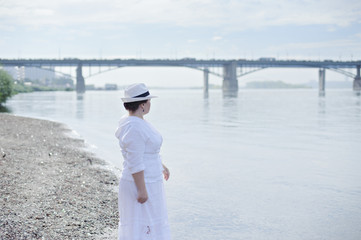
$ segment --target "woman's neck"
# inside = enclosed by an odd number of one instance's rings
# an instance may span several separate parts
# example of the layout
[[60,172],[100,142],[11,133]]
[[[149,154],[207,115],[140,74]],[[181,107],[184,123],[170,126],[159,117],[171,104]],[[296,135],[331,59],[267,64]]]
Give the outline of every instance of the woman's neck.
[[141,112],[137,111],[133,112],[129,111],[129,116],[133,116],[138,117],[142,119],[143,119],[143,114]]

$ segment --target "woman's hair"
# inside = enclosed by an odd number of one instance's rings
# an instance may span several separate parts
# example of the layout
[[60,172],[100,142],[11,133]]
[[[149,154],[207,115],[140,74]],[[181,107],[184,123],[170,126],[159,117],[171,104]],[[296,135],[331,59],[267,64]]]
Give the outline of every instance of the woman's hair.
[[131,111],[129,112],[134,112],[138,109],[140,105],[147,102],[149,100],[142,100],[144,101],[131,102],[125,103],[123,104],[126,110]]

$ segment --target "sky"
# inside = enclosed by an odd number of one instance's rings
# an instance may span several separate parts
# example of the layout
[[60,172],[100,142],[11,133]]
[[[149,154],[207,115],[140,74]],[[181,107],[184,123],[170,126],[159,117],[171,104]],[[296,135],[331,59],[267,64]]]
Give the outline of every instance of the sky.
[[[272,57],[283,60],[292,59],[319,60],[361,60],[361,1],[353,0],[239,0],[104,0],[51,0],[0,0],[0,58],[95,58],[110,59],[115,58],[174,59],[187,57],[201,59],[257,59],[263,57]],[[85,79],[87,83],[99,85],[109,82],[116,82],[122,85],[134,81],[144,81],[152,85],[189,86],[200,86],[204,83],[202,72],[184,68],[151,68],[124,68]],[[307,82],[318,78],[318,69],[266,69],[239,79],[240,83],[253,80],[279,80],[299,82]],[[325,79],[336,80],[346,80],[343,75],[327,71]],[[211,83],[221,85],[221,78],[210,77]]]

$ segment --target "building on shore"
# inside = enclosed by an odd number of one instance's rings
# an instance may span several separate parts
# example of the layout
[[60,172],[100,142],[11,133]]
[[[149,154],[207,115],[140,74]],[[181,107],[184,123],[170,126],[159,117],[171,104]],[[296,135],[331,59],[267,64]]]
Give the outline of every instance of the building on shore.
[[20,82],[24,82],[25,80],[26,79],[32,81],[36,80],[39,81],[43,81],[45,85],[46,78],[47,79],[51,80],[56,78],[56,75],[53,68],[48,70],[46,69],[37,68],[33,67],[4,67],[2,68],[12,76],[14,80],[16,80]]
[[60,88],[73,88],[74,84],[73,80],[69,77],[59,76],[55,73],[54,68],[45,69],[41,68],[31,67],[2,67],[6,72],[11,75],[16,82],[23,83],[26,85],[34,85],[51,87]]
[[104,89],[107,90],[117,90],[118,88],[119,87],[115,84],[108,84],[110,83],[106,84],[105,85]]

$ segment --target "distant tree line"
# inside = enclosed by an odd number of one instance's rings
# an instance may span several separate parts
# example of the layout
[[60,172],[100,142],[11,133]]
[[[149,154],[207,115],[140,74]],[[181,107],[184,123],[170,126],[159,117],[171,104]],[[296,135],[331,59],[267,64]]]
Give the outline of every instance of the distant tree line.
[[293,84],[285,83],[281,81],[256,81],[254,82],[250,82],[246,83],[246,88],[257,88],[255,89],[262,88],[262,89],[265,88],[279,89],[290,88],[309,88],[311,87],[301,84]]

